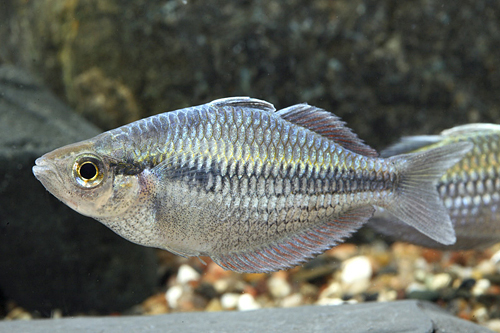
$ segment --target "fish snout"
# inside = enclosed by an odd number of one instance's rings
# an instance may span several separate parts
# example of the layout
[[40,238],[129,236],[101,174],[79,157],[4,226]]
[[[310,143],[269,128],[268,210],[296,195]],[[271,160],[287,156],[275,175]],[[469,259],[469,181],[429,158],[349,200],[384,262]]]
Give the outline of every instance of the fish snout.
[[57,170],[54,164],[49,160],[48,160],[42,156],[35,160],[35,164],[32,168],[32,172],[37,179],[42,182],[43,185],[46,186],[46,181],[52,178],[52,181],[56,180],[60,178],[58,174]]

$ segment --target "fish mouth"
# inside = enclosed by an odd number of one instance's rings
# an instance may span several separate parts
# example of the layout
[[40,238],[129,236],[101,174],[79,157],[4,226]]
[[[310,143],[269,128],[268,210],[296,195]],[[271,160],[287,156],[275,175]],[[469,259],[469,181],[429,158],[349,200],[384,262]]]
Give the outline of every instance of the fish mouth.
[[32,171],[36,178],[47,188],[47,186],[51,187],[50,184],[54,181],[58,181],[62,183],[62,180],[59,174],[56,170],[55,165],[50,161],[46,159],[42,156],[35,160],[35,166],[32,167]]
[[41,180],[47,173],[48,172],[53,172],[52,165],[48,162],[42,157],[35,159],[35,164],[32,168],[33,173],[38,180]]

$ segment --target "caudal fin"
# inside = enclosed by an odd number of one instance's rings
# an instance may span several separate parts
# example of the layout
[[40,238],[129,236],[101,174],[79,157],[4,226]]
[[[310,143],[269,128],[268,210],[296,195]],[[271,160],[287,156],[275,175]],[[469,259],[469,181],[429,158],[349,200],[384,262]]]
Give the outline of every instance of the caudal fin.
[[395,200],[384,208],[400,220],[412,226],[424,234],[438,242],[447,245],[455,243],[456,239],[454,230],[448,212],[439,197],[436,187],[438,181],[446,171],[460,160],[474,146],[468,142],[460,142],[435,148],[424,152],[394,156],[388,159],[396,163],[400,172],[400,179],[396,193]]

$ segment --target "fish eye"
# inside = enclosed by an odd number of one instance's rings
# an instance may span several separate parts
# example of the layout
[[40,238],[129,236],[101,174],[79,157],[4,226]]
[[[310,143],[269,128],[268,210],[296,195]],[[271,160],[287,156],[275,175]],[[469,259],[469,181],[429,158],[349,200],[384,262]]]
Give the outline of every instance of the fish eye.
[[79,157],[78,157],[73,166],[73,174],[76,181],[79,186],[86,188],[93,188],[99,185],[102,181],[104,177],[104,166],[101,160],[97,157],[93,155],[84,155]]
[[86,181],[90,181],[96,178],[98,174],[97,166],[93,163],[89,161],[87,161],[82,164],[79,169],[79,173],[82,179],[85,179]]

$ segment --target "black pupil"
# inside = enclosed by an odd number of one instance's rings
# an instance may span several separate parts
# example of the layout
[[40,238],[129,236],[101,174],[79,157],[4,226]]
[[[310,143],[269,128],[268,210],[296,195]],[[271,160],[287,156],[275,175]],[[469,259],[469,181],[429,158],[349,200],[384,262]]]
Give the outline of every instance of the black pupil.
[[96,166],[93,163],[87,162],[80,167],[80,176],[83,178],[88,180],[94,178],[97,174],[97,170]]

